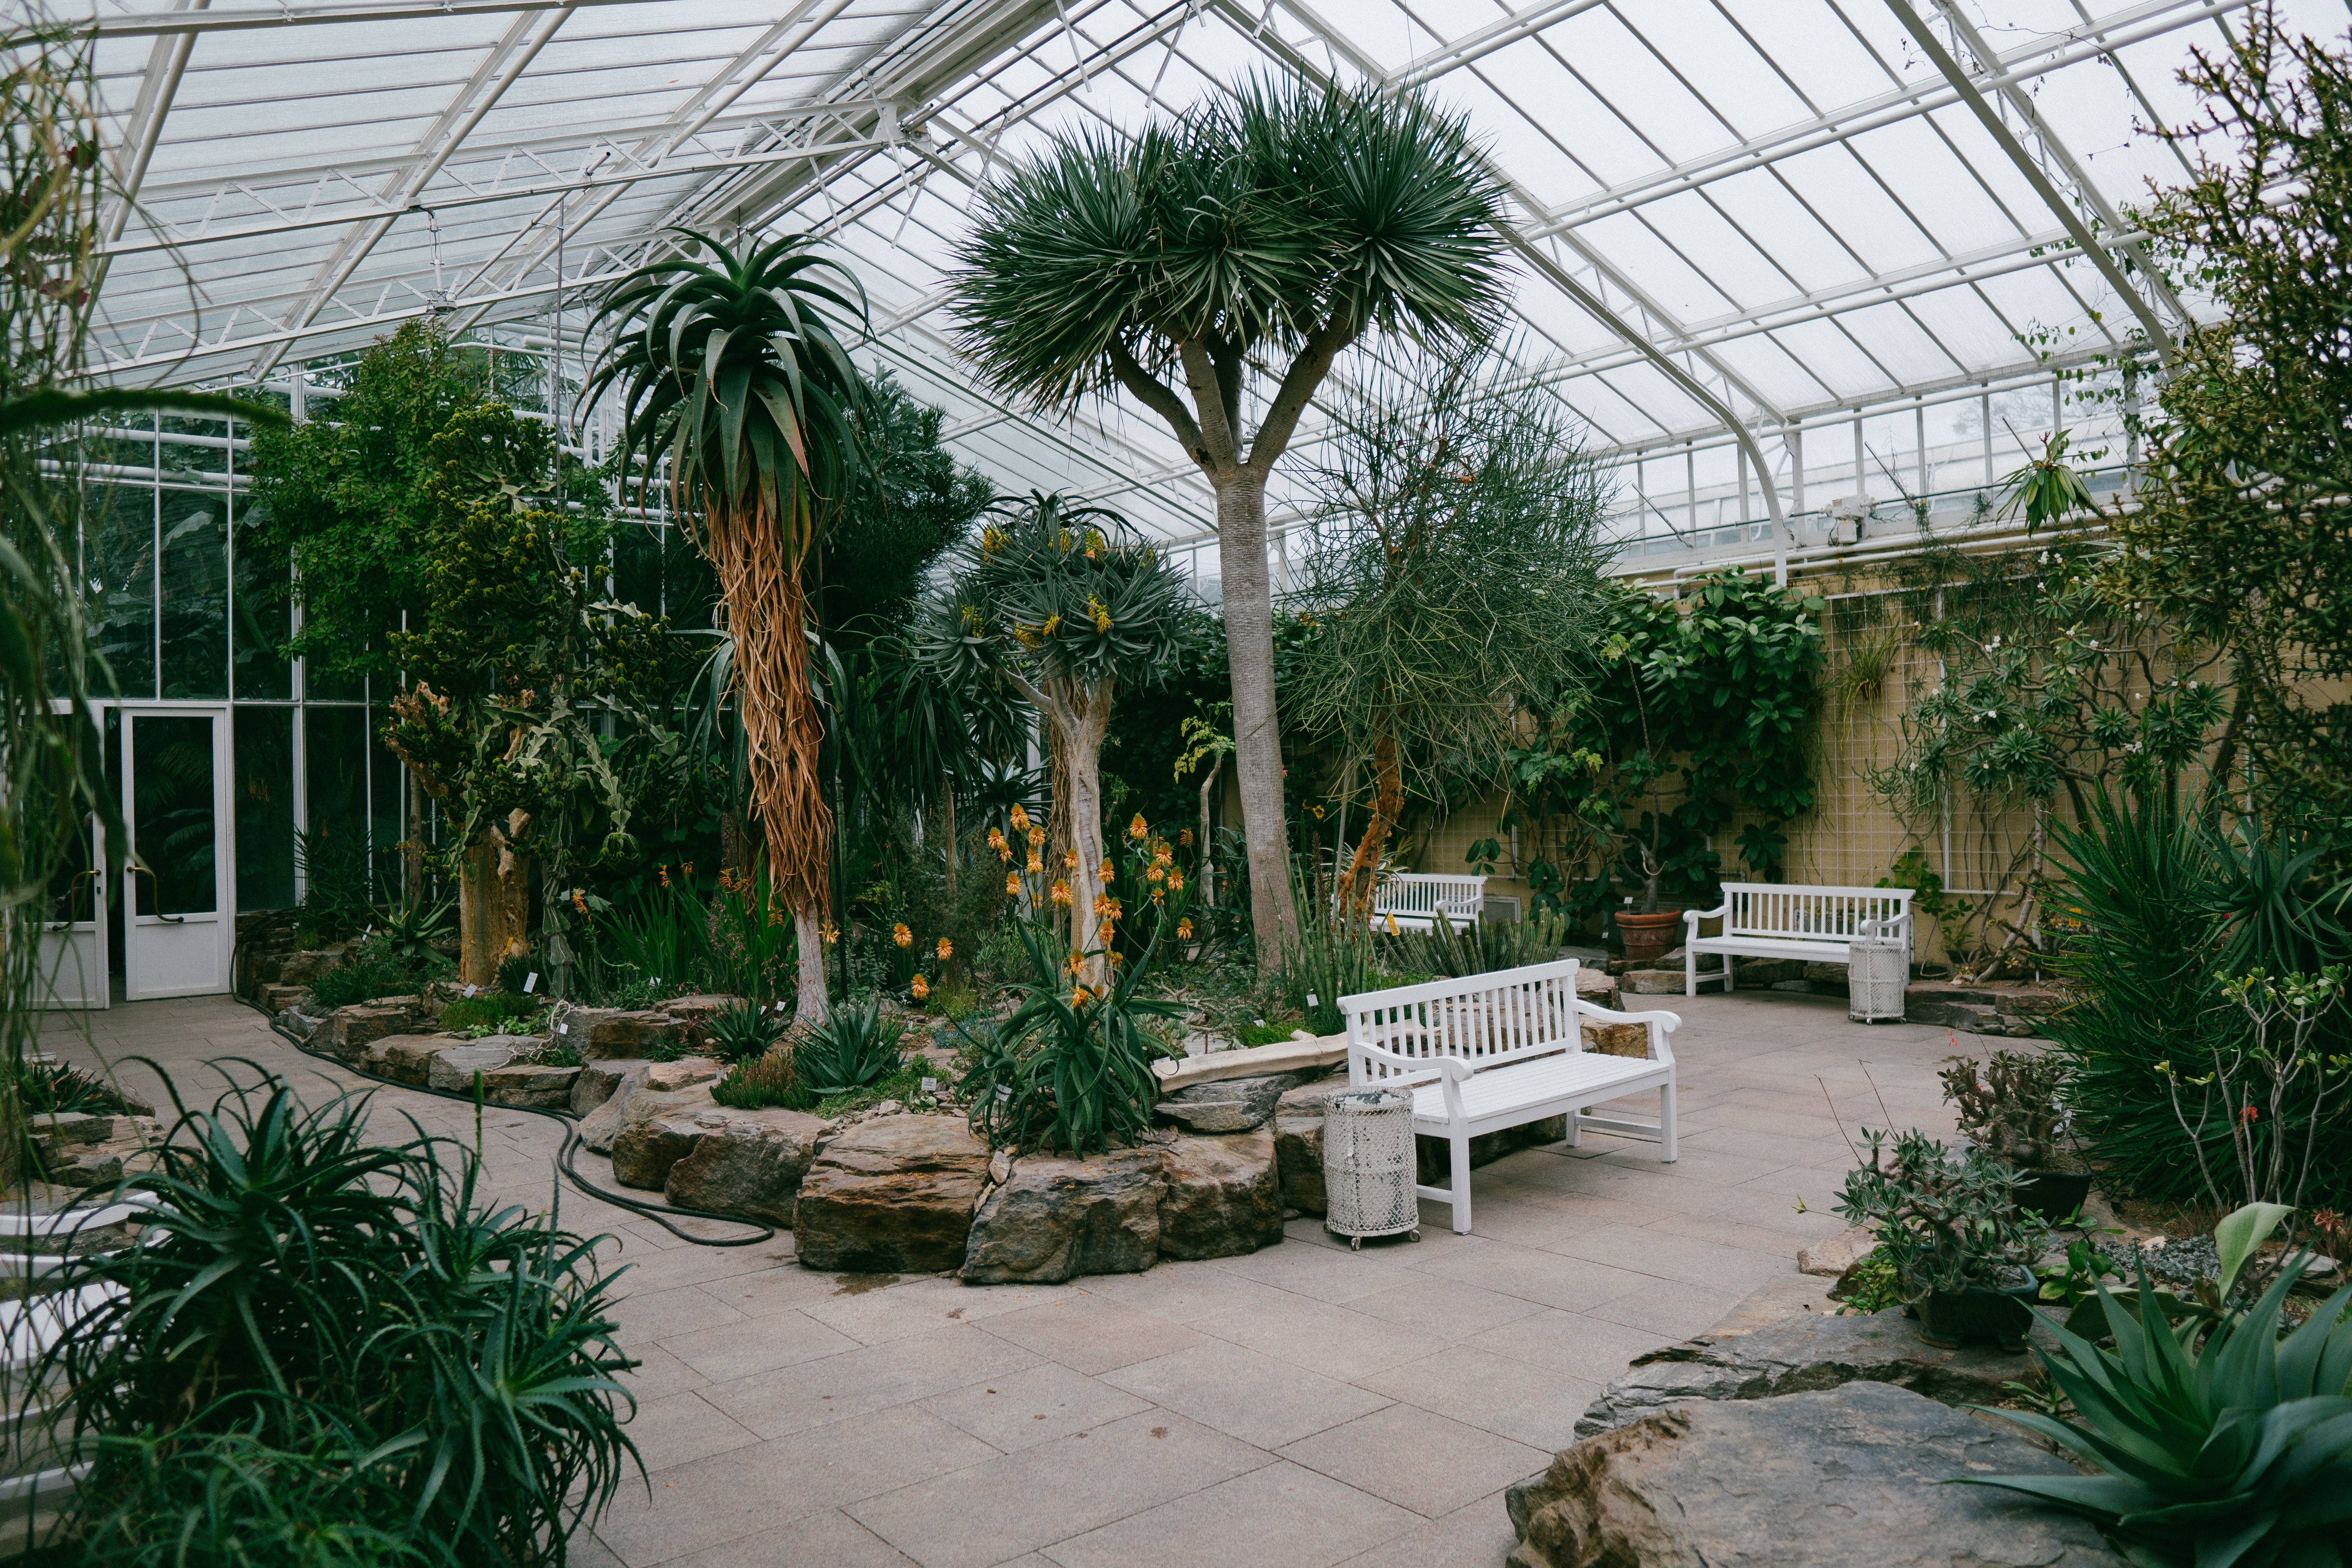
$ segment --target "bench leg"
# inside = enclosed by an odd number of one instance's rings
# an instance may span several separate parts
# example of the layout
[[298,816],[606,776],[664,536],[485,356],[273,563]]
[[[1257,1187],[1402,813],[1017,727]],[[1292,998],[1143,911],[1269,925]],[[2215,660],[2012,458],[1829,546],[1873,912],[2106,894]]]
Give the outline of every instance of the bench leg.
[[1451,1164],[1450,1185],[1453,1229],[1455,1234],[1469,1235],[1472,1227],[1470,1180],[1470,1138],[1465,1131],[1451,1136]]
[[1736,989],[1734,968],[1735,959],[1727,952],[1723,955],[1723,973],[1724,994],[1728,994]]
[[1662,1163],[1675,1163],[1678,1159],[1676,1112],[1676,1088],[1671,1081],[1660,1087],[1660,1125],[1662,1142]]
[[1698,977],[1696,963],[1696,953],[1685,945],[1685,998],[1697,996]]

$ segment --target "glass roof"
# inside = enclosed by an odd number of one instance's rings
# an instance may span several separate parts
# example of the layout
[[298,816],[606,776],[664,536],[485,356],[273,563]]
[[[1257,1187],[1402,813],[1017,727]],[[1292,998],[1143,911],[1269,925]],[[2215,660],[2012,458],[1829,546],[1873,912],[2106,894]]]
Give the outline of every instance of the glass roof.
[[[814,231],[836,245],[869,290],[877,333],[866,354],[947,411],[951,446],[1003,488],[1078,489],[1177,541],[1208,536],[1209,491],[1152,416],[1122,405],[1044,416],[977,386],[946,333],[947,267],[973,190],[994,162],[1082,121],[1128,130],[1266,65],[1423,89],[1466,113],[1509,186],[1519,329],[1508,352],[1569,406],[1620,474],[1622,525],[1684,544],[1712,518],[1743,539],[1850,492],[1889,498],[1990,481],[2052,426],[2053,370],[2162,348],[2198,307],[2137,266],[2129,209],[2186,163],[2152,129],[2181,123],[2194,106],[2174,77],[2193,47],[2225,48],[2239,0],[96,0],[101,93],[135,206],[117,212],[96,356],[120,380],[217,384],[275,379],[436,310],[455,329],[560,336],[572,358],[597,285],[665,248],[667,226]],[[2284,16],[2317,32],[2341,27],[2337,9],[2298,0]]]

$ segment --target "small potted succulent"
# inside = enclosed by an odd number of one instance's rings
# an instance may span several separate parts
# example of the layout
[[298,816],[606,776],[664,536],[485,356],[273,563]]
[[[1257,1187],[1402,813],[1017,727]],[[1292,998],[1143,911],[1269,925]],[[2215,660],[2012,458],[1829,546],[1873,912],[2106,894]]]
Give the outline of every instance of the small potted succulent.
[[1954,1108],[1959,1132],[1980,1150],[2011,1163],[2023,1173],[2017,1198],[2021,1207],[2055,1224],[2078,1213],[2088,1195],[2090,1174],[2058,1168],[2061,1141],[2066,1119],[2061,1101],[2067,1077],[2065,1062],[2053,1056],[2000,1050],[1980,1066],[1973,1058],[1955,1056],[1940,1074],[1947,1102]]
[[2026,1302],[2040,1287],[2029,1268],[2041,1255],[2044,1233],[2017,1205],[2020,1174],[2009,1162],[1976,1151],[1958,1157],[1916,1129],[1888,1141],[1885,1132],[1865,1130],[1866,1162],[1848,1175],[1836,1211],[1853,1224],[1875,1226],[1881,1248],[1901,1278],[1907,1310],[1917,1319],[1919,1339],[1941,1349],[1991,1342],[2012,1353],[2021,1353],[2035,1315]]

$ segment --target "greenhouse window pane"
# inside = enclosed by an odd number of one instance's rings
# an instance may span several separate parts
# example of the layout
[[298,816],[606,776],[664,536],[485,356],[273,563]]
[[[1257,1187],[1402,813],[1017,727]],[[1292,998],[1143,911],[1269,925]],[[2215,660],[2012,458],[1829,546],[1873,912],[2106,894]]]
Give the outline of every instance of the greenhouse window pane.
[[236,903],[239,910],[287,908],[295,902],[295,847],[293,710],[290,707],[240,706],[233,710],[236,852]]
[[82,561],[84,600],[91,646],[108,665],[115,690],[127,699],[152,699],[156,694],[155,633],[155,491],[146,485],[101,485],[92,489],[84,526]]
[[181,700],[228,697],[228,573],[226,496],[162,491],[161,696]]

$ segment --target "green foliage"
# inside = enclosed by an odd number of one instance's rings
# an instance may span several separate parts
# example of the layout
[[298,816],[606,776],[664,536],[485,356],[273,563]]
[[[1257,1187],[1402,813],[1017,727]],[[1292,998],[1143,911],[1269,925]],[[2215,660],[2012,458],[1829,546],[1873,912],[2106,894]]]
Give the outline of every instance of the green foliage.
[[[1742,855],[1755,877],[1776,877],[1785,844],[1777,826],[1811,809],[1816,795],[1806,761],[1807,731],[1822,661],[1822,600],[1772,585],[1736,568],[1693,580],[1681,600],[1658,598],[1628,584],[1607,585],[1603,667],[1591,687],[1564,691],[1535,712],[1539,742],[1504,753],[1508,804],[1498,827],[1527,825],[1549,849],[1533,856],[1528,876],[1539,889],[1534,907],[1589,915],[1611,905],[1621,884],[1706,907],[1714,902],[1720,858],[1706,843],[1743,810],[1764,818],[1770,831],[1741,835]],[[1570,889],[1568,873],[1581,860],[1599,871],[1582,889]],[[1667,809],[1660,784],[1676,773],[1683,787],[1680,802]]]
[[817,1096],[800,1083],[791,1050],[770,1050],[752,1058],[742,1060],[721,1075],[711,1086],[712,1099],[719,1104],[745,1110],[781,1107],[804,1111],[817,1108]]
[[1866,1315],[1904,1304],[1906,1295],[1899,1268],[1885,1247],[1875,1247],[1856,1264],[1846,1282],[1847,1294],[1839,1307],[1839,1315],[1858,1314]]
[[1914,889],[1916,895],[1910,902],[1913,912],[1937,923],[1947,954],[1958,959],[1969,950],[1969,925],[1972,911],[1966,899],[1945,893],[1941,875],[1929,864],[1925,849],[1914,844],[1896,858],[1887,876],[1879,879],[1874,886]]
[[2052,1054],[1997,1050],[1981,1066],[1971,1057],[1952,1057],[1939,1075],[1946,1102],[1954,1108],[1957,1131],[1989,1153],[2027,1169],[2047,1168],[2055,1157],[2065,1114],[2062,1104],[2070,1074],[2066,1058]]
[[499,1027],[511,1021],[529,1019],[539,1010],[537,998],[498,993],[488,993],[450,1002],[442,1011],[437,1024],[443,1030],[455,1031],[488,1026]]
[[798,951],[794,928],[785,918],[782,901],[772,890],[765,867],[751,877],[722,868],[707,922],[708,969],[712,983],[723,990],[769,1002],[783,992]]
[[707,1023],[710,1052],[725,1062],[740,1063],[765,1057],[783,1038],[785,1019],[768,1005],[740,999],[712,1014]]
[[819,545],[815,584],[812,593],[820,623],[832,635],[875,636],[904,625],[934,563],[965,534],[994,493],[988,479],[958,466],[940,443],[944,411],[918,402],[886,370],[868,382],[855,421],[862,479],[849,489],[837,517]]
[[[641,268],[610,286],[588,330],[611,321],[614,333],[583,393],[583,406],[616,384],[622,397],[624,458],[641,457],[647,476],[666,455],[678,510],[715,518],[757,513],[784,525],[782,570],[795,577],[821,532],[819,510],[847,492],[856,445],[852,421],[864,397],[864,384],[838,339],[836,321],[865,317],[864,291],[846,269],[814,255],[805,236],[788,236],[737,253],[702,234],[678,228],[686,257],[707,248],[714,263],[673,258]],[[821,270],[836,275],[839,287],[817,280]]]
[[1574,931],[1567,919],[1560,914],[1538,912],[1523,921],[1501,922],[1474,921],[1457,928],[1441,912],[1428,930],[1402,931],[1387,940],[1387,951],[1397,966],[1453,978],[1558,961]]
[[296,833],[296,863],[304,874],[305,885],[298,913],[299,926],[329,941],[354,935],[374,921],[376,883],[370,868],[369,847],[363,826],[347,823],[321,823]]
[[1243,1047],[1253,1047],[1283,1043],[1291,1039],[1296,1031],[1307,1026],[1307,1020],[1301,1017],[1278,1018],[1264,1024],[1254,1024],[1241,1026],[1232,1030],[1233,1037]]
[[2043,455],[2006,477],[2001,483],[2007,492],[1998,512],[2003,519],[2023,515],[2029,534],[2045,524],[2096,510],[2096,501],[2085,480],[2066,462],[2071,436],[2060,429],[2046,436]]
[[993,1147],[1049,1150],[1081,1156],[1118,1142],[1135,1143],[1149,1128],[1160,1089],[1149,1063],[1163,1052],[1144,1026],[1148,1019],[1181,1017],[1181,1005],[1139,994],[1143,962],[1115,967],[1108,984],[1098,990],[1076,984],[1065,993],[1049,933],[1024,922],[1018,929],[1031,962],[1032,978],[1022,985],[1024,1000],[1003,1024],[979,1041],[961,1089],[973,1129]]
[[982,194],[973,232],[960,249],[962,346],[993,384],[1054,407],[1173,369],[1182,344],[1210,358],[1237,441],[1244,363],[1273,354],[1328,356],[1369,327],[1441,343],[1483,337],[1507,301],[1500,245],[1489,226],[1501,213],[1501,191],[1461,119],[1444,116],[1416,92],[1391,94],[1377,84],[1328,89],[1286,79],[1252,82],[1195,109],[1181,124],[1150,123],[1135,135],[1083,129],[1055,139],[1033,159],[1009,164]]
[[451,973],[452,962],[429,949],[411,956],[398,955],[384,938],[371,936],[353,943],[343,963],[320,975],[310,985],[313,1003],[325,1010],[371,1001],[380,996],[418,994],[425,984]]
[[66,1062],[26,1060],[18,1073],[17,1090],[23,1110],[29,1115],[113,1112],[124,1109],[121,1095],[104,1079]]
[[824,1019],[813,1025],[793,1052],[794,1072],[809,1092],[823,1099],[845,1094],[877,1084],[900,1067],[904,1023],[881,1016],[881,999],[877,994],[862,1005],[846,1002],[835,1004]]
[[373,923],[387,954],[395,961],[412,964],[425,963],[440,955],[440,944],[454,937],[454,901],[434,904],[422,903],[410,907],[377,910]]
[[[2327,838],[2289,826],[2252,825],[2231,834],[2200,824],[2164,800],[2126,801],[2099,795],[2082,826],[2053,820],[2051,836],[2063,880],[2053,911],[2068,929],[2053,962],[2075,995],[2045,1026],[2076,1076],[2070,1104],[2077,1134],[2088,1140],[2110,1179],[2124,1191],[2155,1200],[2212,1199],[2200,1170],[2234,1170],[2236,1158],[2227,1116],[2209,1116],[2194,1135],[2181,1126],[2165,1064],[2193,1079],[2214,1071],[2214,1058],[2242,1051],[2252,1031],[2224,983],[2252,970],[2309,973],[2352,959],[2352,945],[2336,913],[2341,887],[2327,873]],[[2311,1178],[2319,1193],[2342,1192],[2352,1180],[2352,1119],[2341,1096],[2325,1104],[2316,1096],[2324,1080],[2308,1077],[2276,1109],[2235,1121],[2263,1163],[2281,1136],[2309,1137]],[[2326,1058],[2352,1052],[2352,1030],[2339,1011],[2322,1020],[2310,1047]],[[2187,1101],[2194,1117],[2202,1100],[2193,1092]]]
[[675,883],[665,865],[656,884],[599,910],[601,937],[617,961],[630,967],[648,985],[671,987],[692,986],[707,973],[709,961],[710,937],[708,915],[693,894],[691,881],[683,874]]
[[2286,1269],[2244,1318],[2215,1325],[2194,1350],[2182,1332],[2170,1331],[2143,1269],[2136,1305],[2118,1304],[2103,1283],[2096,1287],[2116,1349],[2110,1352],[2061,1329],[2058,1354],[2041,1352],[2051,1375],[2080,1415],[2074,1423],[2029,1412],[1996,1411],[2105,1472],[2096,1476],[1963,1477],[1966,1482],[2008,1488],[2086,1515],[2126,1544],[2135,1563],[2217,1568],[2243,1563],[2340,1568],[2352,1506],[2352,1286],[2336,1293],[2282,1340],[2284,1300],[2303,1270],[2300,1259]]
[[1954,1160],[1941,1144],[1915,1129],[1896,1135],[1890,1149],[1884,1131],[1864,1129],[1864,1163],[1845,1178],[1835,1211],[1853,1225],[1876,1227],[1880,1248],[1899,1273],[1907,1300],[1918,1301],[1933,1291],[1958,1293],[1974,1288],[1999,1289],[2038,1258],[2043,1232],[2016,1206],[2021,1173],[2005,1161],[1975,1152]]
[[2352,198],[2352,58],[2339,43],[2296,37],[2273,5],[2256,5],[2224,53],[2196,52],[2181,80],[2202,98],[2202,113],[2173,132],[2179,145],[2199,152],[2194,177],[2136,214],[2158,253],[2216,308],[2210,323],[2180,332],[2160,378],[2139,504],[2109,520],[2117,552],[2102,573],[2109,597],[2166,619],[2227,658],[2239,721],[2212,758],[2215,798],[2248,791],[2273,814],[2292,803],[2340,821],[2352,815],[2352,711],[2342,679],[2352,671],[2352,532],[2343,526],[2341,500],[2352,481],[2352,361],[2342,351],[2344,215]]
[[1270,987],[1282,1005],[1303,1015],[1307,1028],[1319,1037],[1337,1033],[1345,1026],[1339,998],[1376,989],[1380,953],[1370,922],[1336,910],[1333,892],[1322,879],[1318,869],[1311,878],[1294,868],[1293,897],[1297,912],[1297,939],[1283,949]]
[[2045,803],[2063,795],[2078,822],[2102,781],[2117,780],[2136,791],[2161,787],[2204,753],[2227,708],[2214,649],[2140,606],[2119,605],[2099,584],[2109,547],[2085,533],[2073,531],[2018,552],[1971,554],[1948,546],[1927,548],[1893,564],[1900,616],[1914,626],[1914,646],[1937,662],[1913,681],[1896,759],[1871,774],[1872,786],[1900,812],[1932,822],[1949,795],[2000,810],[2021,798]]
[[[268,1078],[204,1110],[183,1110],[151,1173],[131,1178],[125,1192],[150,1206],[142,1247],[70,1259],[60,1285],[100,1289],[77,1328],[45,1353],[37,1379],[68,1391],[60,1432],[97,1466],[72,1505],[89,1562],[110,1564],[415,1562],[449,1567],[566,1561],[566,1538],[608,1503],[636,1451],[619,1424],[621,1356],[592,1243],[477,1198],[478,1165],[469,1152],[427,1137],[389,1147],[366,1141],[367,1095],[343,1096],[305,1110],[282,1082]],[[277,1556],[277,1544],[315,1531],[344,1531],[352,1550]]]
[[1516,736],[1520,700],[1549,700],[1588,671],[1609,603],[1600,588],[1600,521],[1608,490],[1549,391],[1529,384],[1499,355],[1449,363],[1430,355],[1371,375],[1337,401],[1334,433],[1307,479],[1318,498],[1299,603],[1318,629],[1303,649],[1290,719],[1307,734],[1334,741],[1347,768],[1363,767],[1374,783],[1371,810],[1341,888],[1353,910],[1369,913],[1376,872],[1404,807],[1408,774],[1418,774],[1425,795],[1442,771],[1489,767]]

